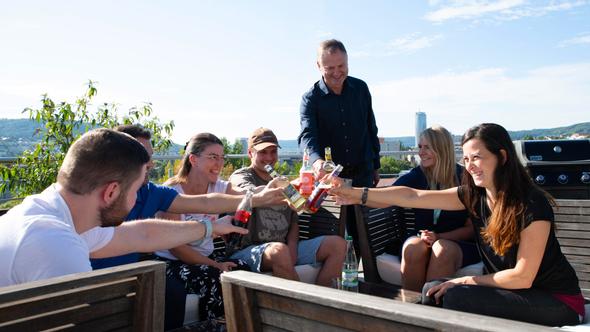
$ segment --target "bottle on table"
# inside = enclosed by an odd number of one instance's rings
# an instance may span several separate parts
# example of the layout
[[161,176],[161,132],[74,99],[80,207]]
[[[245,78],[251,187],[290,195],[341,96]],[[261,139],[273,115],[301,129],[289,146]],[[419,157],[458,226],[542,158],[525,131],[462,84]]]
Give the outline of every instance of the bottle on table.
[[[283,188],[283,192],[284,196],[288,199],[293,207],[299,212],[304,208],[306,200],[297,190],[292,184],[287,181]],[[272,167],[271,165],[267,165],[263,168],[270,174],[272,178],[276,178],[280,176]]]
[[358,292],[358,264],[355,252],[352,241],[352,237],[348,234],[346,237],[347,246],[347,250],[345,259],[343,263],[342,270],[341,279],[342,285],[342,289],[355,292]]
[[303,156],[303,161],[302,166],[300,170],[300,182],[299,193],[306,198],[312,194],[314,187],[314,175],[313,170],[309,162],[309,148],[305,148]]
[[306,201],[306,209],[312,213],[314,213],[318,211],[321,205],[327,196],[328,195],[328,191],[331,187],[331,180],[335,177],[339,175],[343,168],[341,165],[337,165],[332,171],[328,177],[320,181]]
[[[233,216],[232,223],[233,225],[238,227],[247,228],[247,225],[252,213],[252,209],[251,200],[254,192],[250,189],[248,189],[244,197],[238,206],[235,215]],[[226,247],[226,255],[228,256],[232,254],[234,250],[238,245],[243,235],[236,233],[232,233],[228,235]]]
[[322,166],[322,169],[327,173],[331,173],[336,166],[336,164],[332,161],[331,148],[332,147],[325,147],[324,159],[325,161]]

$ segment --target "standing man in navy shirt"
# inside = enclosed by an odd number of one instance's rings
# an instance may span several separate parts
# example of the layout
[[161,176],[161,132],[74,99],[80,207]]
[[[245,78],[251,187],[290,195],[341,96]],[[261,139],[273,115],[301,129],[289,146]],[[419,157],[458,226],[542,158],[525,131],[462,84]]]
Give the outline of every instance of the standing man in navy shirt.
[[[301,150],[310,148],[310,161],[317,176],[321,177],[326,173],[321,169],[324,161],[324,147],[331,147],[334,162],[344,167],[340,177],[352,179],[354,187],[375,187],[379,181],[380,156],[379,158],[380,145],[377,135],[378,131],[372,106],[371,96],[367,84],[362,80],[348,76],[348,62],[347,53],[343,43],[334,39],[321,42],[318,52],[317,66],[322,76],[303,96],[300,109],[301,132],[298,139]],[[358,253],[358,239],[354,216],[352,209],[348,214],[347,227],[348,232],[353,238],[355,248]]]

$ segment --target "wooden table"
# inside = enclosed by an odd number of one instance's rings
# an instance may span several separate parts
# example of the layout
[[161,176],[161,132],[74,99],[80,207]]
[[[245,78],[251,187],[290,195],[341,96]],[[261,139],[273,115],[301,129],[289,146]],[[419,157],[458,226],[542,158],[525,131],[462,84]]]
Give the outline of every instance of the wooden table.
[[411,303],[421,303],[421,293],[409,290],[403,289],[401,287],[394,285],[386,285],[382,283],[373,283],[360,280],[359,283],[359,292],[364,294],[387,298],[399,301]]

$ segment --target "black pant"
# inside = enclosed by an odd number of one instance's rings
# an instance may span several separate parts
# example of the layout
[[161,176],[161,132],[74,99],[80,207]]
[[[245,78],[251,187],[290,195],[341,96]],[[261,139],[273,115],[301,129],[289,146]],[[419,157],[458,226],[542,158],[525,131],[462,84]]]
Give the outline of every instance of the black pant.
[[[551,326],[576,325],[580,323],[578,315],[574,310],[548,292],[534,288],[513,290],[475,285],[457,285],[447,290],[438,306],[448,309],[527,322],[532,323]],[[422,293],[422,303],[428,305],[436,305],[433,297],[427,297],[426,293],[430,288],[443,282],[447,279],[428,282],[424,285]]]

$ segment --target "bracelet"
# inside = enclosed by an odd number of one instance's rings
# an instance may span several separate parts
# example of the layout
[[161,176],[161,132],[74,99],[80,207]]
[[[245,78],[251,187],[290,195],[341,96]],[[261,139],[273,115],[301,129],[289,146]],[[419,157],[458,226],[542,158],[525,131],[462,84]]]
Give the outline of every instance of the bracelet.
[[202,220],[199,222],[205,226],[205,233],[203,237],[191,243],[191,245],[197,246],[201,245],[204,241],[206,239],[211,237],[212,233],[212,224],[210,220],[206,219],[207,220]]
[[361,199],[361,205],[366,205],[368,197],[368,193],[369,189],[368,187],[364,187],[362,192]]
[[205,234],[204,239],[209,238],[212,236],[212,231],[213,233],[212,226],[212,222],[208,219],[204,221],[204,224],[206,228],[206,230]]

